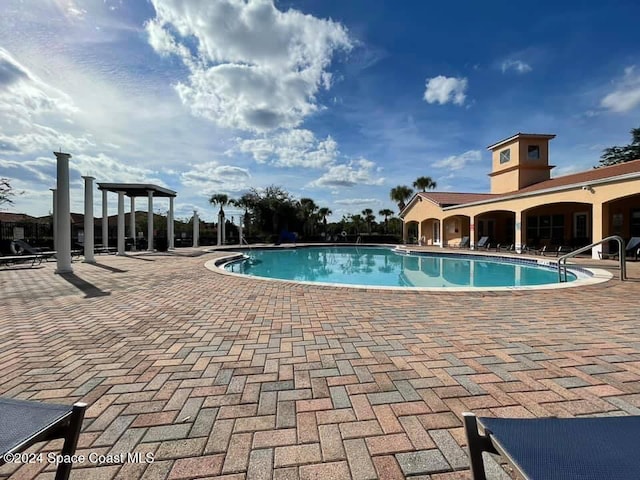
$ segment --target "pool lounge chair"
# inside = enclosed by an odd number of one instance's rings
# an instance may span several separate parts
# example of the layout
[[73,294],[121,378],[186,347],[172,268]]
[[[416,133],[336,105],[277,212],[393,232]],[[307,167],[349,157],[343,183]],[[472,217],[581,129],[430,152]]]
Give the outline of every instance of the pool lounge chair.
[[44,256],[37,254],[39,255],[12,255],[8,256],[0,255],[0,266],[7,266],[21,264],[31,262],[31,267],[38,265],[42,262]]
[[[463,413],[473,480],[486,480],[482,451],[497,454],[511,465],[522,478],[530,480],[602,480],[606,479],[625,480],[636,480],[640,478],[640,416],[561,418],[478,418],[471,413]],[[478,429],[480,425],[482,434]]]
[[457,248],[468,248],[469,246],[470,239],[469,236],[463,236],[458,244],[454,245],[453,246]]
[[488,243],[489,237],[487,236],[482,236],[477,243],[476,242],[475,248],[484,248],[488,249],[489,248],[489,244]]
[[25,251],[28,255],[39,255],[46,261],[56,255],[57,251],[46,250],[38,247],[34,247],[29,244],[23,240],[14,240],[11,244],[10,248],[15,254],[19,255],[23,255]]
[[[61,453],[65,460],[58,464],[55,480],[68,480],[72,465],[70,458],[75,453],[86,407],[85,403],[77,403],[72,406],[58,405],[31,401],[0,398],[0,466],[11,461],[13,455],[18,454],[37,442],[46,441],[62,438],[64,442]],[[48,453],[42,452],[42,463],[48,462],[50,458]],[[37,461],[39,457],[29,457]]]

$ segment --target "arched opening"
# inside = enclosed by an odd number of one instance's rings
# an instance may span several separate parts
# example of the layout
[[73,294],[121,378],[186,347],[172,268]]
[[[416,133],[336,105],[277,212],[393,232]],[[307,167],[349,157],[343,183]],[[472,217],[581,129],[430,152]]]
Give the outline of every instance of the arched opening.
[[442,240],[446,246],[460,246],[466,236],[467,244],[470,237],[470,217],[465,215],[454,215],[443,219],[443,225]]
[[436,218],[429,218],[421,221],[421,236],[420,240],[422,245],[440,245],[441,240],[440,227],[440,220]]
[[592,230],[593,220],[592,205],[588,203],[570,202],[559,202],[532,207],[522,213],[522,239],[524,244],[531,248],[540,248],[545,247],[553,249],[561,247],[578,248],[592,243]]
[[495,247],[499,245],[507,248],[515,244],[515,212],[507,210],[492,210],[494,211],[485,212],[475,217],[474,226],[474,232],[476,243],[484,237],[488,237],[488,241],[484,245]]

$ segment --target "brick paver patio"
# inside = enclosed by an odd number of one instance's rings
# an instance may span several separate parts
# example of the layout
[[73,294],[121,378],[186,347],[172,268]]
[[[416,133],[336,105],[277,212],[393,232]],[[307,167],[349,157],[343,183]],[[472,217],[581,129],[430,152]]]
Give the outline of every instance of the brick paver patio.
[[[203,264],[217,255],[189,256],[193,250],[181,250],[174,255],[100,256],[96,266],[74,262],[74,275],[63,277],[53,274],[55,265],[0,270],[0,395],[64,403],[82,400],[89,403],[78,453],[100,455],[138,452],[154,454],[154,463],[126,461],[111,456],[102,464],[88,461],[74,466],[73,479],[342,479],[405,478],[449,480],[469,478],[461,412],[500,416],[640,415],[640,264],[629,263],[629,282],[613,281],[580,289],[523,292],[425,293],[350,289],[278,283],[225,276],[206,269]],[[1,467],[0,478],[53,479],[54,464],[39,462]],[[46,453],[60,448],[57,442],[37,446]],[[494,478],[509,477],[493,463]]]

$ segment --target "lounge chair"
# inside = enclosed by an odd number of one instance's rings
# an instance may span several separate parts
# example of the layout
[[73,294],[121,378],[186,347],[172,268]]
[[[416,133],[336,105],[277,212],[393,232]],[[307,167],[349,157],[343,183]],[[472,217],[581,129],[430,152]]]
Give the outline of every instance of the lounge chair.
[[43,255],[37,254],[39,255],[12,255],[8,256],[0,255],[0,266],[6,266],[20,264],[30,262],[32,267],[41,263],[43,259]]
[[[20,458],[18,454],[37,442],[63,438],[64,442],[60,456],[54,455],[55,460],[60,460],[56,473],[55,480],[68,480],[72,465],[71,458],[75,453],[86,407],[85,403],[77,403],[72,406],[57,405],[31,401],[0,398],[0,465],[10,462],[12,458]],[[42,453],[42,459],[35,453],[30,454],[29,458],[51,463],[51,453]]]
[[455,245],[456,248],[468,248],[469,246],[470,239],[469,236],[463,236],[458,244]]
[[635,260],[637,261],[640,254],[640,237],[631,237],[627,243],[625,249],[627,257],[629,257],[633,255]]
[[14,240],[11,244],[10,249],[11,247],[12,252],[18,255],[23,255],[25,251],[30,255],[39,255],[46,261],[50,258],[56,255],[57,252],[43,249],[38,247],[34,247],[29,244],[23,240]]
[[487,248],[487,250],[489,245],[488,242],[489,238],[488,236],[485,236],[481,237],[475,246],[475,248]]
[[[472,413],[463,413],[473,480],[486,480],[482,451],[501,455],[518,473],[521,478],[532,480],[540,479],[549,480],[602,480],[606,479],[625,480],[640,479],[640,416],[561,418],[476,418]],[[479,424],[483,433],[478,430]]]

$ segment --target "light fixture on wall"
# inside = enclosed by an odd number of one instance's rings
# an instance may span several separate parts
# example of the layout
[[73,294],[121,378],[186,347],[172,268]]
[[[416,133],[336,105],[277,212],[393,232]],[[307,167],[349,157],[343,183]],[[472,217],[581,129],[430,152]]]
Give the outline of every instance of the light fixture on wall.
[[590,192],[591,193],[595,193],[595,191],[592,185],[584,185],[580,188],[582,188],[582,190],[586,190]]

